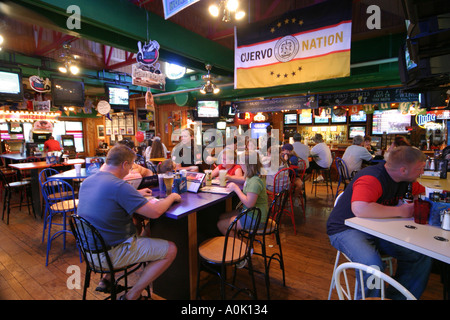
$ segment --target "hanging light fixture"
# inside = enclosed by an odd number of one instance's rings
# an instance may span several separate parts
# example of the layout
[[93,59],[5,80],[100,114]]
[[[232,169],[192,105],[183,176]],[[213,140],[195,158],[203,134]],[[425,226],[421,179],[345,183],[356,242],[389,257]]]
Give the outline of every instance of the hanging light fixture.
[[64,44],[63,47],[64,51],[60,56],[62,63],[58,68],[58,70],[62,73],[67,73],[69,72],[74,75],[78,74],[80,70],[75,60],[79,57],[70,53],[70,48],[71,48],[70,44]]
[[208,72],[207,75],[202,76],[202,80],[203,78],[205,80],[205,84],[203,84],[199,91],[203,94],[212,94],[210,93],[216,94],[220,92],[220,90],[212,81],[212,77],[210,73],[210,71],[212,67],[209,63],[205,67]]
[[211,4],[209,8],[209,13],[213,16],[217,18],[222,11],[222,22],[229,22],[233,19],[238,20],[242,19],[245,15],[245,11],[239,9],[239,0],[218,0],[214,2],[216,3]]

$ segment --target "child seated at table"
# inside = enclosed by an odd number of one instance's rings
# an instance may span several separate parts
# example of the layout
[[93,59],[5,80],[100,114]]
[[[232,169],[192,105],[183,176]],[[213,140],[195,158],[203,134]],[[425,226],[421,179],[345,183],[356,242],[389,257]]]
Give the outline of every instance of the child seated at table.
[[211,175],[213,179],[218,176],[220,170],[227,170],[226,179],[230,182],[241,183],[241,184],[245,182],[243,172],[240,165],[235,163],[236,157],[236,153],[232,149],[227,149],[223,152],[222,163],[213,170]]
[[[227,190],[234,191],[241,201],[243,205],[243,210],[253,207],[258,207],[261,211],[261,225],[264,225],[268,214],[268,199],[266,191],[265,181],[260,177],[261,165],[258,154],[253,151],[247,151],[240,155],[238,160],[244,173],[245,183],[242,192],[238,185],[232,182],[227,185]],[[225,235],[229,226],[241,211],[236,210],[222,214],[219,218],[217,225],[220,232]],[[249,227],[243,224],[245,220],[238,222],[238,228],[242,229]],[[247,219],[247,223],[250,223],[249,219]]]

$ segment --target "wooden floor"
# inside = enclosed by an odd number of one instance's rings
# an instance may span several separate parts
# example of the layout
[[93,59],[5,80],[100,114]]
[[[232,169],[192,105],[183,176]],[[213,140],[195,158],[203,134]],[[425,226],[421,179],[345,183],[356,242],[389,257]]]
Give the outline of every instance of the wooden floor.
[[[46,241],[41,242],[43,222],[40,218],[35,219],[27,213],[26,209],[16,210],[11,214],[9,226],[0,221],[0,300],[80,300],[82,296],[82,289],[68,289],[68,280],[73,273],[68,267],[79,267],[81,271],[81,287],[84,279],[84,264],[80,263],[73,237],[69,235],[67,239],[67,248],[63,251],[61,238],[55,241],[50,256],[49,267],[45,266]],[[326,222],[333,204],[333,197],[326,193],[324,187],[319,187],[316,197],[310,191],[310,184],[306,184],[307,198],[305,219],[301,209],[296,210],[297,235],[293,233],[292,224],[288,218],[283,219],[282,234],[282,243],[286,267],[286,287],[282,286],[280,269],[275,264],[271,269],[271,299],[276,300],[327,300],[328,293],[336,251],[330,244],[326,232]],[[432,273],[426,290],[421,299],[426,300],[442,300],[442,285],[438,274]],[[88,293],[88,300],[104,299],[104,295],[94,291],[99,278],[94,274]],[[218,299],[218,286],[211,285],[202,293],[205,299]],[[256,277],[259,299],[266,299],[263,276],[257,273]],[[237,279],[248,279],[246,269],[241,269]],[[255,257],[254,262],[257,269],[262,270],[261,258]],[[338,299],[334,291],[331,299]],[[73,280],[69,282],[69,286],[74,284]]]

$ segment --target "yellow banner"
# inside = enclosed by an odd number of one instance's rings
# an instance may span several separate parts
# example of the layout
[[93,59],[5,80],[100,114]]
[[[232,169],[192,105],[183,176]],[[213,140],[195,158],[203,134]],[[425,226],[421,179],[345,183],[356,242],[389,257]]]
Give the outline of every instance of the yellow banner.
[[314,58],[301,59],[283,63],[261,67],[256,67],[248,69],[236,69],[236,88],[250,88],[267,87],[300,83],[322,80],[322,79],[350,76],[350,50],[347,51],[334,53]]

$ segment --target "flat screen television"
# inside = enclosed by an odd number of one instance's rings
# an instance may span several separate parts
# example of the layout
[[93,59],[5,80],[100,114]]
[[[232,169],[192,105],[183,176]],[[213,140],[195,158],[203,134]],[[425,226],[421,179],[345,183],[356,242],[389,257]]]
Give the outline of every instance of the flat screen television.
[[364,126],[349,126],[349,138],[353,138],[358,135],[359,135],[363,137],[365,136],[366,127]]
[[351,123],[358,122],[366,122],[367,118],[367,116],[365,112],[361,110],[356,114],[351,114],[350,117],[350,121]]
[[284,114],[284,125],[297,125],[297,117],[298,117],[297,113],[293,114]]
[[74,106],[83,107],[85,99],[84,87],[84,83],[81,81],[77,81],[54,78],[51,81],[52,87],[52,91],[53,105],[58,106]]
[[202,119],[210,119],[219,118],[219,101],[215,100],[199,100],[197,103],[197,118]]
[[13,122],[9,122],[8,125],[8,130],[10,134],[23,134],[23,127],[22,123]]
[[304,111],[303,109],[299,115],[298,120],[299,125],[300,124],[312,124],[312,113],[311,109],[304,109]]
[[62,139],[62,143],[63,147],[74,147],[74,141],[73,139],[69,139],[65,138],[66,139]]
[[376,135],[385,133],[387,134],[405,134],[409,132],[407,128],[411,126],[411,114],[403,114],[396,109],[392,110],[387,110],[383,111],[379,110],[375,110],[373,114],[372,127],[372,134]]
[[328,117],[324,117],[316,116],[314,118],[314,124],[327,124],[329,123],[329,119]]
[[22,78],[20,73],[3,71],[0,71],[0,100],[5,101],[19,101],[23,100],[23,93]]
[[108,86],[106,87],[109,99],[109,104],[113,107],[128,107],[129,103],[129,89],[125,87],[120,87]]
[[346,123],[347,121],[347,117],[346,115],[340,116],[335,115],[332,111],[331,116],[331,123]]
[[271,124],[269,123],[260,123],[254,122],[250,124],[251,134],[251,138],[256,139],[257,139],[267,133],[267,127]]

